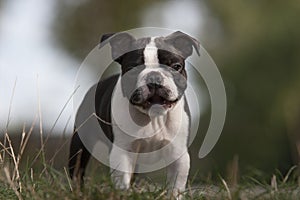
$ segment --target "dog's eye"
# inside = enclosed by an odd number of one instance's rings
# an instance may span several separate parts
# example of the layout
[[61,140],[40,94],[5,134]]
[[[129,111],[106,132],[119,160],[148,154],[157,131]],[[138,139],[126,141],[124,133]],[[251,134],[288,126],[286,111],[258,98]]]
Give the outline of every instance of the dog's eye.
[[171,64],[171,66],[174,70],[178,71],[182,70],[183,66],[179,63],[173,63],[175,64]]

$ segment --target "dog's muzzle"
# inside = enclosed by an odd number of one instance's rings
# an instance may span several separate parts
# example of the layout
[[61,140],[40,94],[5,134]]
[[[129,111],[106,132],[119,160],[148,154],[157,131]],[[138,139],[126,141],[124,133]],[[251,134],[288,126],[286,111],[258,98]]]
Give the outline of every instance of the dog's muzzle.
[[130,98],[130,103],[134,105],[142,107],[144,109],[149,109],[151,106],[156,104],[161,105],[165,108],[170,108],[178,101],[179,97],[174,99],[174,97],[173,93],[170,89],[165,87],[163,82],[163,78],[161,74],[157,72],[152,72],[147,75],[146,80],[146,84],[136,89],[133,93]]

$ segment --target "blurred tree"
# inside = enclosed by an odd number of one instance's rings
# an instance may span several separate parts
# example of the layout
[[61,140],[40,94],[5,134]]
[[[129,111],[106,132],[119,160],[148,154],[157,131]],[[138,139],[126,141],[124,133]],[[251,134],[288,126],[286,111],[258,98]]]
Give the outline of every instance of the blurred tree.
[[100,36],[105,33],[117,32],[134,28],[139,26],[143,8],[155,2],[156,1],[144,1],[134,0],[130,1],[114,0],[109,1],[101,0],[86,0],[80,1],[77,4],[71,1],[65,1],[58,1],[57,8],[58,6],[57,20],[58,22],[54,24],[54,29],[58,36],[59,43],[72,55],[76,58],[82,60],[87,54],[100,40]]
[[[290,133],[291,138],[299,137],[300,112],[299,91],[299,77],[300,29],[299,25],[300,3],[296,0],[276,1],[241,1],[237,0],[221,1],[214,0],[206,1],[222,23],[225,34],[225,38],[218,51],[223,53],[216,58],[222,66],[222,74],[226,83],[228,95],[228,110],[227,121],[222,138],[215,153],[222,152],[223,158],[228,159],[233,152],[240,155],[241,164],[252,165],[267,170],[278,168],[285,170],[291,166],[290,151],[287,134]],[[295,143],[292,139],[292,150]]]

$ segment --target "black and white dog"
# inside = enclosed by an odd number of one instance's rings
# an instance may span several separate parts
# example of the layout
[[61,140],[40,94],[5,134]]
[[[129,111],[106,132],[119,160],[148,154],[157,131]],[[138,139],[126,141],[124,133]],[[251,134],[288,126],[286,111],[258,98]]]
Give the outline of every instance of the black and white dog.
[[[154,162],[155,158],[167,160],[167,178],[174,195],[185,189],[190,166],[190,159],[187,148],[190,126],[190,115],[185,94],[187,86],[187,74],[185,68],[185,59],[193,54],[193,46],[199,56],[199,43],[195,39],[184,33],[177,31],[165,37],[153,37],[136,39],[128,33],[108,34],[103,36],[101,41],[110,43],[112,59],[121,65],[121,74],[112,76],[104,80],[99,81],[96,88],[95,97],[95,110],[98,117],[100,126],[107,137],[113,144],[110,149],[109,161],[113,182],[118,189],[129,189],[132,175],[135,171],[135,165],[140,159],[144,159],[140,162]],[[71,177],[82,179],[90,154],[82,142],[78,133],[76,131],[72,138],[70,150],[69,169]],[[117,112],[121,117],[117,123],[111,112]],[[143,155],[141,158],[132,155]],[[86,97],[83,101],[87,101]]]

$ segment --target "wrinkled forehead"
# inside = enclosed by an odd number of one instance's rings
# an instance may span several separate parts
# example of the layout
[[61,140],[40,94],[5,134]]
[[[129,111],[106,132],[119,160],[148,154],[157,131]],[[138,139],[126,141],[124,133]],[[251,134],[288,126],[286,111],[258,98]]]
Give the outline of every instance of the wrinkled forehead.
[[136,40],[134,44],[133,43],[134,49],[132,51],[128,52],[124,55],[123,56],[123,60],[122,65],[126,66],[130,66],[129,65],[133,67],[139,65],[143,65],[146,67],[157,67],[161,65],[168,65],[175,62],[180,62],[180,63],[184,62],[184,60],[179,54],[177,50],[172,46],[164,42],[162,37],[150,37],[146,38],[143,38]]

